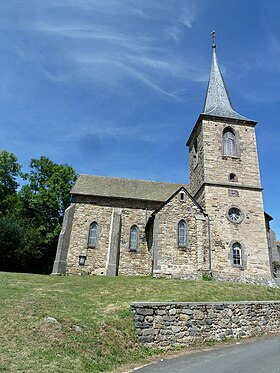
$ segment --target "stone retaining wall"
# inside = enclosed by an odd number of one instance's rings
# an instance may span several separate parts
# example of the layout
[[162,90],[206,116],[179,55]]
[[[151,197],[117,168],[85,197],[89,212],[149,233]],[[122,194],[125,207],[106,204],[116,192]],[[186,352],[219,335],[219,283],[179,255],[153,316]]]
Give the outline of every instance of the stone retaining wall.
[[134,315],[136,330],[140,342],[152,347],[166,347],[188,345],[192,345],[207,341],[218,341],[230,338],[243,338],[267,334],[280,332],[280,302],[265,301],[267,302],[241,302],[237,303],[233,302],[205,303],[133,303],[130,305]]

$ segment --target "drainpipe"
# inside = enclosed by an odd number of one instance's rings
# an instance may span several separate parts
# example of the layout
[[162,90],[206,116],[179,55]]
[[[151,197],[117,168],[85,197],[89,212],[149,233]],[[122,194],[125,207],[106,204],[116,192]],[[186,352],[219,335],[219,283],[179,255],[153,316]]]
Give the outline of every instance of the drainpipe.
[[208,253],[209,269],[209,273],[212,277],[212,260],[211,249],[212,251],[211,245],[211,241],[210,224],[210,218],[208,214],[205,216],[207,216],[208,226]]

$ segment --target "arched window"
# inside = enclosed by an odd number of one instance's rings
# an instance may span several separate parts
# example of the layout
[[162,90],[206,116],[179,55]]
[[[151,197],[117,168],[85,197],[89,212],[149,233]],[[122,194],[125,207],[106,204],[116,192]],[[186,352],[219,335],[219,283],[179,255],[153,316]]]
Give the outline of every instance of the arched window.
[[136,225],[133,225],[130,229],[129,246],[129,250],[132,251],[137,251],[138,243],[138,229]]
[[198,164],[198,144],[197,139],[194,140],[193,151],[193,168],[197,168],[196,167]]
[[180,220],[178,224],[178,246],[181,247],[186,247],[187,245],[187,226],[185,220]]
[[184,191],[181,191],[178,196],[178,198],[180,202],[184,202],[186,199],[186,195]]
[[236,141],[236,136],[232,129],[228,128],[224,130],[223,135],[223,155],[228,156],[237,156]]
[[236,242],[232,244],[232,261],[233,265],[241,266],[242,264],[242,252],[240,243]]
[[92,247],[96,247],[97,246],[98,236],[98,224],[96,222],[92,222],[90,225],[88,239],[88,246]]

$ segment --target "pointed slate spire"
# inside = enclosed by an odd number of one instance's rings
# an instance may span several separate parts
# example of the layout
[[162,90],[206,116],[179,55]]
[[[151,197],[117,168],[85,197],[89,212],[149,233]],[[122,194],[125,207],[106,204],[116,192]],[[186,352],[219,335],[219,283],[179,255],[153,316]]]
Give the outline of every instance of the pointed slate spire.
[[218,63],[216,52],[215,36],[215,32],[212,32],[213,42],[212,46],[213,52],[212,63],[209,81],[203,110],[203,114],[243,120],[249,120],[249,119],[239,114],[233,109],[225,83],[220,69]]

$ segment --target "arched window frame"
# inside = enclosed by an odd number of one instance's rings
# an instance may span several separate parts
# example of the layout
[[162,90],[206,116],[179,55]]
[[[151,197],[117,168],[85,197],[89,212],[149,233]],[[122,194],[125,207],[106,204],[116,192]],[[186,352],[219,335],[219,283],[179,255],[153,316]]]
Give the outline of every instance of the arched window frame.
[[181,202],[185,202],[187,197],[185,192],[186,191],[182,190],[178,193],[178,200]]
[[187,226],[187,222],[183,219],[182,219],[178,222],[177,231],[177,243],[179,248],[189,248],[188,231]]
[[139,228],[135,224],[131,226],[129,234],[129,251],[132,252],[137,252],[139,243]]
[[239,157],[238,144],[238,137],[236,132],[230,127],[226,127],[223,131],[222,135],[222,139],[223,147],[222,145],[223,152],[223,156],[228,157]]
[[230,246],[229,259],[232,267],[234,268],[238,268],[242,270],[246,268],[247,266],[247,257],[246,252],[244,246],[240,241],[234,240],[228,245]]
[[235,242],[232,246],[232,257],[233,265],[240,266],[242,266],[242,251],[241,246],[239,242]]
[[99,230],[98,223],[95,221],[94,221],[90,224],[88,234],[88,239],[87,246],[91,248],[96,248],[98,245],[98,240]]
[[198,142],[197,137],[194,141],[193,146],[193,169],[195,169],[197,167],[198,163]]

